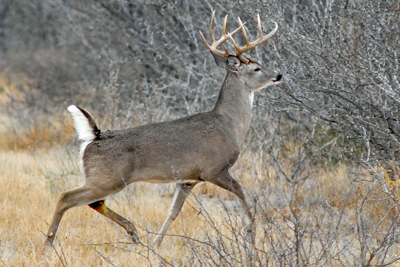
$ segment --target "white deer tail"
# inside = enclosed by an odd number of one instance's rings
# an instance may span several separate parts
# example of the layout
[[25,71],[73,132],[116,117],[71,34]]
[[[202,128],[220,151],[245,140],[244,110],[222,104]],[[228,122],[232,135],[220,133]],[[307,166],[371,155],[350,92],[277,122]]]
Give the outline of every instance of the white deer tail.
[[100,131],[95,123],[93,118],[91,114],[87,111],[84,109],[74,105],[68,106],[68,110],[71,114],[74,121],[76,131],[77,131],[79,139],[85,142],[90,142],[99,137],[100,135]]

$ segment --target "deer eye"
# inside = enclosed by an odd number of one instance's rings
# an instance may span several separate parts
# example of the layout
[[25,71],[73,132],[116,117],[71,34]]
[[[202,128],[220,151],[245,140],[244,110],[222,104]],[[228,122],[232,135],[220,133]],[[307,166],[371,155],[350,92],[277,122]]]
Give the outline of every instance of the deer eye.
[[253,70],[255,71],[260,71],[261,69],[260,68],[256,68],[256,69]]

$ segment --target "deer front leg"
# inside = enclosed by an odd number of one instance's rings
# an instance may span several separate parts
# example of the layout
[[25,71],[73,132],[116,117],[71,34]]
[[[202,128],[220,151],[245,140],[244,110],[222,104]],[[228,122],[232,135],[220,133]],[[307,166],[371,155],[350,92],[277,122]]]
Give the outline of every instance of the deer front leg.
[[227,190],[231,192],[237,196],[242,207],[245,213],[245,235],[249,242],[253,244],[255,243],[255,237],[256,231],[255,229],[254,218],[250,211],[250,209],[247,204],[244,192],[240,184],[229,174],[228,169],[224,169],[219,175],[214,176],[214,179],[210,180],[209,181],[222,188]]
[[188,195],[193,188],[197,183],[186,184],[178,183],[177,183],[173,199],[169,210],[168,215],[161,229],[154,240],[153,243],[156,247],[160,246],[164,236],[172,222],[173,222],[178,215]]
[[101,214],[110,219],[125,229],[131,238],[133,243],[139,243],[140,241],[138,236],[137,231],[133,223],[116,213],[104,204],[104,200],[101,200],[87,205]]

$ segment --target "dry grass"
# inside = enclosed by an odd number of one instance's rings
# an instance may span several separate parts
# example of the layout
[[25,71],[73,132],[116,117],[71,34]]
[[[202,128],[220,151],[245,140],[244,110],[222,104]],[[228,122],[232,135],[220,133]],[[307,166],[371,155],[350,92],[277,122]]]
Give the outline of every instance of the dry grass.
[[69,120],[65,121],[61,121],[56,118],[52,118],[52,123],[33,123],[27,126],[19,127],[10,127],[0,132],[0,150],[10,150],[14,151],[21,150],[28,150],[55,145],[66,145],[70,143],[72,138],[74,135],[74,131]]
[[[78,186],[82,181],[75,151],[71,153],[66,149],[54,149],[47,150],[43,149],[35,152],[21,151],[3,151],[0,155],[0,193],[1,199],[0,226],[0,266],[150,266],[163,264],[177,266],[227,265],[242,266],[246,260],[244,242],[237,230],[241,227],[240,214],[236,212],[234,197],[213,185],[199,185],[170,229],[160,250],[156,250],[152,247],[151,242],[166,216],[171,200],[174,186],[170,185],[135,184],[108,200],[109,207],[130,219],[138,226],[142,244],[138,245],[131,244],[123,230],[86,206],[74,208],[68,211],[61,222],[54,248],[46,247],[43,243],[57,195],[61,191]],[[273,175],[266,175],[256,156],[249,153],[242,157],[233,172],[245,188],[259,197],[257,216],[257,247],[261,252],[255,253],[266,266],[274,266],[274,260],[268,261],[274,238],[283,243],[292,238],[296,240],[295,222],[296,218],[306,233],[302,242],[313,246],[315,250],[320,249],[320,245],[313,241],[310,231],[320,229],[318,233],[326,233],[326,238],[336,239],[338,245],[332,249],[332,254],[346,248],[358,254],[357,233],[351,230],[351,224],[357,221],[355,210],[365,198],[364,189],[353,185],[348,178],[348,168],[340,166],[329,172],[321,172],[319,179],[310,179],[296,186],[274,179]],[[329,217],[322,207],[322,203],[329,203],[329,209],[337,211],[345,210],[346,223],[325,220]],[[336,261],[330,261],[325,264],[313,264],[317,266],[338,266]],[[341,228],[337,236],[330,233],[336,226]],[[371,214],[378,219],[382,217],[379,212]],[[352,249],[349,243],[340,245],[343,240],[352,242]],[[314,255],[307,260],[312,263]],[[346,236],[342,240],[337,237],[342,235]],[[230,251],[237,254],[226,255]],[[266,196],[268,201],[261,200]],[[195,259],[200,255],[203,259]],[[215,249],[221,249],[217,254]],[[303,225],[308,221],[310,225]],[[223,249],[219,247],[223,243]]]
[[[15,108],[13,111],[3,112],[12,105],[19,107],[25,106],[27,96],[34,93],[29,80],[22,75],[14,74],[17,81],[12,83],[8,78],[6,71],[0,77],[0,150],[31,150],[43,147],[51,147],[55,145],[66,145],[71,143],[71,139],[75,134],[71,117],[69,115],[62,118],[45,114],[36,115],[32,114],[16,114]],[[28,118],[21,119],[24,115]]]
[[[78,186],[82,181],[74,158],[69,158],[68,151],[55,149],[48,151],[41,151],[36,153],[24,152],[2,152],[0,158],[0,166],[2,170],[0,178],[1,211],[0,216],[1,226],[0,256],[2,263],[8,266],[97,266],[109,265],[101,258],[100,254],[110,258],[116,266],[128,266],[130,262],[138,262],[146,266],[147,260],[138,254],[147,254],[146,247],[129,244],[129,240],[123,231],[117,226],[111,223],[88,207],[82,207],[74,208],[67,212],[61,224],[62,229],[57,234],[56,248],[59,256],[54,250],[43,245],[49,221],[53,211],[58,192]],[[157,195],[159,191],[169,191],[158,186],[143,184],[138,184],[132,186],[109,201],[110,207],[134,221],[139,227],[139,231],[145,244],[149,244],[155,235],[147,233],[144,229],[156,231],[160,228],[172,199],[172,190],[165,196]],[[196,237],[204,226],[205,223],[198,220],[198,209],[186,204],[181,214],[171,227],[169,232]],[[185,238],[178,237],[166,237],[165,244],[160,253],[169,261],[174,258],[185,258],[179,248]],[[150,252],[150,258],[155,258]]]

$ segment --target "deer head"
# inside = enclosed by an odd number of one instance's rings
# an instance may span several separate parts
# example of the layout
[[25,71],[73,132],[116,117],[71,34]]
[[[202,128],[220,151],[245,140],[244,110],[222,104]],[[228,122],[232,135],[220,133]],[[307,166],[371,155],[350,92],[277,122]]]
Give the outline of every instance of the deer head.
[[[228,74],[230,73],[237,75],[244,84],[245,89],[251,92],[257,91],[270,85],[279,83],[282,77],[282,76],[279,72],[263,66],[258,63],[243,56],[243,54],[268,40],[275,34],[278,28],[277,22],[275,24],[275,28],[268,34],[264,36],[262,32],[261,20],[259,15],[257,16],[258,22],[258,32],[259,38],[256,40],[251,42],[248,38],[246,32],[245,24],[238,17],[239,27],[230,33],[226,33],[226,28],[228,15],[226,15],[223,26],[222,35],[219,40],[215,40],[214,33],[214,24],[215,10],[212,15],[210,27],[210,36],[212,44],[210,45],[206,40],[201,31],[200,33],[205,44],[213,55],[217,65],[226,67]],[[232,37],[241,30],[246,44],[241,48]],[[224,44],[227,40],[231,40],[236,51],[236,55],[230,54]],[[223,44],[225,51],[222,51],[217,48]]]

